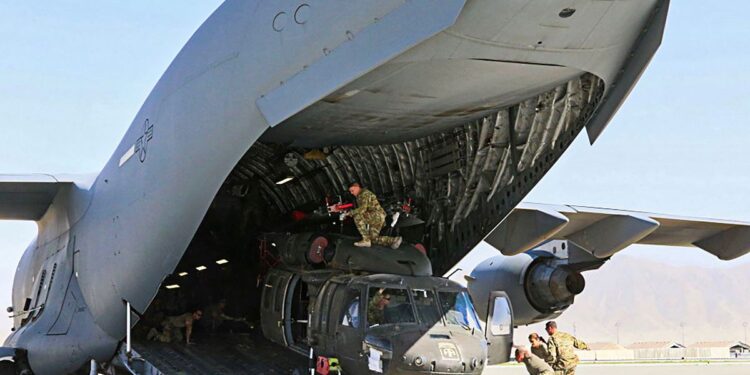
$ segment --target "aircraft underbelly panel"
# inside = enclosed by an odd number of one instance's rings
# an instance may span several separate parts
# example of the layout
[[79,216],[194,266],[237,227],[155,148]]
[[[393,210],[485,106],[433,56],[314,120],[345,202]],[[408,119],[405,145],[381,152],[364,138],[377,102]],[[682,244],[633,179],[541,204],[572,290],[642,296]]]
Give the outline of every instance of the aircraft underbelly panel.
[[346,30],[348,40],[335,47],[331,46],[324,49],[324,56],[284,81],[280,86],[261,96],[256,103],[270,126],[274,126],[344,85],[372,70],[450,26],[454,23],[464,5],[464,0],[444,0],[438,8],[431,1],[413,0],[403,3],[381,18],[376,18],[359,31]]
[[370,73],[330,95],[265,133],[261,140],[278,143],[290,143],[295,146],[310,147],[337,144],[370,144],[393,143],[425,136],[436,132],[445,130],[519,102],[568,81],[582,73],[578,70],[565,67],[464,59],[388,64]]

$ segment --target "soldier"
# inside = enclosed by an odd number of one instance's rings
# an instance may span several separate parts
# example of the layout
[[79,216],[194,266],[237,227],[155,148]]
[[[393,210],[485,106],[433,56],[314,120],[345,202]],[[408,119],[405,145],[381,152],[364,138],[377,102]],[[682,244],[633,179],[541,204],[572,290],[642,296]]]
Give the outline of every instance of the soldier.
[[531,352],[535,355],[544,360],[548,362],[552,362],[549,359],[549,353],[547,349],[547,342],[541,337],[536,333],[531,333],[528,337],[531,347]]
[[368,322],[369,326],[384,324],[385,322],[384,310],[390,303],[391,298],[390,294],[382,289],[380,289],[370,300],[368,306]]
[[588,350],[588,346],[583,342],[577,339],[573,336],[567,333],[557,330],[557,324],[553,321],[547,321],[545,330],[549,335],[548,343],[549,361],[555,371],[555,375],[574,375],[576,366],[579,362],[579,357],[575,354],[574,349],[579,349]]
[[[355,182],[349,186],[349,191],[357,200],[357,208],[346,214],[352,216],[359,232],[363,239],[354,243],[355,246],[362,247],[370,247],[372,244],[384,246],[389,246],[394,249],[398,248],[402,242],[402,237],[397,237],[381,236],[380,233],[385,223],[385,219],[386,215],[375,194],[369,190],[362,188],[359,183]],[[338,212],[338,209],[334,209],[333,212]]]
[[211,329],[211,333],[215,333],[217,330],[221,329],[225,331],[231,331],[234,329],[239,329],[241,324],[245,327],[251,327],[244,318],[237,318],[229,316],[225,313],[226,303],[226,299],[222,299],[217,303],[206,308],[206,318]]
[[519,363],[525,363],[526,368],[530,375],[554,375],[555,373],[550,365],[542,359],[536,355],[530,352],[524,348],[517,348],[515,354],[516,361]]
[[174,341],[180,341],[183,339],[182,330],[184,327],[185,331],[185,343],[189,345],[192,344],[191,339],[193,324],[195,321],[200,320],[203,314],[202,310],[198,309],[191,313],[190,312],[176,316],[167,317],[162,322],[162,333],[153,328],[148,332],[147,339],[159,341],[166,343]]

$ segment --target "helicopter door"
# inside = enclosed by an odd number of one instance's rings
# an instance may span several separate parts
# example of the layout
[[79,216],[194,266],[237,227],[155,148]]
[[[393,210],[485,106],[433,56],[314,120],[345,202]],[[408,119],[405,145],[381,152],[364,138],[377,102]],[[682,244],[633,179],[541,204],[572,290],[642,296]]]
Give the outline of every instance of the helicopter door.
[[364,315],[366,315],[365,303],[363,303],[361,290],[344,285],[340,285],[335,291],[335,295],[333,299],[334,304],[331,310],[332,327],[335,327],[334,345],[336,353],[345,372],[352,373],[368,373],[366,358],[363,353],[363,343],[365,326]]
[[505,292],[496,291],[490,293],[485,331],[486,339],[489,345],[488,352],[488,365],[503,363],[508,361],[513,343],[513,318],[512,307],[509,298]]
[[292,344],[287,341],[286,327],[285,307],[287,302],[286,296],[292,279],[295,275],[289,272],[277,269],[272,269],[266,277],[261,300],[261,325],[264,336],[275,343],[285,346]]
[[294,275],[291,279],[287,289],[284,310],[285,337],[289,346],[304,354],[308,352],[309,348],[306,342],[310,317],[309,312],[308,284],[298,275]]

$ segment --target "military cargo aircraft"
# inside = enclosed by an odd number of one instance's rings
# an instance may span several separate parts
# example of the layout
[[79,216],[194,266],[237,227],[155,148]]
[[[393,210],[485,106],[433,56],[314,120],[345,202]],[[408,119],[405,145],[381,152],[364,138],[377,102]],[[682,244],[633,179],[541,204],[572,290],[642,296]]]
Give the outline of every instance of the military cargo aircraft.
[[[628,244],[638,242],[697,246],[728,260],[748,252],[748,225],[741,223],[695,220],[622,211],[519,204],[585,127],[591,142],[596,141],[659,47],[668,10],[668,0],[604,1],[385,0],[379,1],[255,1],[227,0],[198,29],[156,84],[105,167],[93,178],[41,175],[0,177],[0,219],[37,221],[39,233],[23,255],[14,278],[12,307],[14,330],[0,352],[2,373],[65,374],[88,369],[111,372],[115,362],[131,373],[251,373],[265,371],[254,364],[268,362],[295,368],[297,360],[270,352],[266,339],[311,357],[313,368],[322,357],[341,356],[322,365],[355,373],[479,373],[486,364],[506,361],[513,326],[559,315],[585,287],[580,272],[596,268]],[[234,346],[237,337],[226,337],[184,351],[138,340],[139,331],[159,325],[160,317],[215,303],[222,299],[249,320],[259,321],[264,335]],[[324,207],[342,194],[356,180],[377,194],[391,216],[387,230],[405,237],[404,249],[352,249],[353,225],[327,214]],[[473,264],[458,262],[483,240],[504,254]],[[393,306],[369,313],[388,297],[394,299]],[[289,244],[305,236],[303,251]]]

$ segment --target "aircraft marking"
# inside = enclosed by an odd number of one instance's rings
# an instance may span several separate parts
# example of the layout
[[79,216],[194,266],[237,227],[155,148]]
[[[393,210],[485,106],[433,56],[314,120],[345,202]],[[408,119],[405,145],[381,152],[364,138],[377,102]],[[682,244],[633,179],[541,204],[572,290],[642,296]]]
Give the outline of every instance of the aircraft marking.
[[121,157],[119,162],[119,166],[122,167],[135,153],[135,147],[133,144]]
[[119,161],[119,166],[121,167],[131,158],[137,153],[141,164],[146,160],[148,144],[153,138],[154,128],[154,124],[150,123],[149,119],[146,119],[143,125],[143,130],[142,134],[136,141],[121,157]]
[[443,342],[438,344],[439,349],[443,360],[459,360],[460,358],[458,349],[456,345],[452,343]]
[[149,123],[149,119],[146,119],[143,126],[143,134],[137,140],[135,144],[135,152],[138,153],[140,162],[142,163],[146,160],[148,142],[152,140],[153,136],[154,125]]

